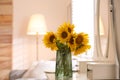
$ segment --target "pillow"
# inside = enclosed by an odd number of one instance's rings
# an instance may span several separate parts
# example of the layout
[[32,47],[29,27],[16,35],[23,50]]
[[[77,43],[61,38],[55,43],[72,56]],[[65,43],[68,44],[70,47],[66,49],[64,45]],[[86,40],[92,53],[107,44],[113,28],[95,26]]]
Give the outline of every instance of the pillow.
[[33,78],[41,80],[47,80],[47,77],[44,71],[42,70],[44,70],[44,66],[43,65],[42,66],[43,62],[39,62],[39,65],[38,63],[34,65],[31,66],[28,70],[23,76],[22,78]]

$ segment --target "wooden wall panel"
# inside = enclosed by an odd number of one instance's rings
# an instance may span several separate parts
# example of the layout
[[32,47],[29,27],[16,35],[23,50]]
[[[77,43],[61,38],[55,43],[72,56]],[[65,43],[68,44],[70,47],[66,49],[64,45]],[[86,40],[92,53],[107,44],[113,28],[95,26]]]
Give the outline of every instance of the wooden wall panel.
[[1,2],[0,0],[0,5],[11,5],[13,3],[9,1],[7,2],[3,2],[5,1]]
[[0,0],[0,80],[9,80],[9,73],[12,67],[12,13],[13,15],[12,10],[12,0]]
[[12,16],[10,15],[0,15],[0,24],[3,25],[3,24],[6,25],[12,23]]
[[0,43],[12,43],[12,35],[0,35]]
[[0,4],[4,4],[3,5],[7,3],[11,3],[12,5],[12,0],[0,0]]
[[0,0],[0,2],[12,2],[12,0]]
[[12,14],[12,9],[11,11],[12,7],[11,5],[1,5],[0,3],[0,14]]
[[12,35],[12,28],[11,27],[13,26],[9,26],[11,23],[8,25],[0,25],[0,35]]
[[3,57],[8,60],[0,61],[0,64],[3,66],[0,66],[0,70],[4,70],[9,69],[10,71],[11,67],[11,59],[10,61],[9,58],[10,57]]
[[0,72],[0,80],[9,80],[9,74],[10,70],[8,69],[4,70],[0,70],[1,74]]
[[[2,57],[9,57],[11,56],[12,49],[11,45],[12,46],[11,44],[1,44],[0,47],[0,61],[2,59],[3,61]],[[8,60],[9,59],[7,59],[7,60]],[[6,58],[5,58],[5,59],[6,59]]]

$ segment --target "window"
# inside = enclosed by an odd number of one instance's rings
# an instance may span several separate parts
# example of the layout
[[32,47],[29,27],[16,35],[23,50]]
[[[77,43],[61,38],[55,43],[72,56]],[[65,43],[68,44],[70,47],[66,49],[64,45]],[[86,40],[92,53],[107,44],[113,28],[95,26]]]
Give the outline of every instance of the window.
[[75,24],[76,28],[75,26],[75,30],[78,34],[78,32],[84,32],[88,34],[89,34],[91,49],[87,52],[85,53],[87,54],[82,54],[81,56],[86,56],[87,55],[87,57],[92,57],[94,49],[94,0],[72,0],[72,23]]

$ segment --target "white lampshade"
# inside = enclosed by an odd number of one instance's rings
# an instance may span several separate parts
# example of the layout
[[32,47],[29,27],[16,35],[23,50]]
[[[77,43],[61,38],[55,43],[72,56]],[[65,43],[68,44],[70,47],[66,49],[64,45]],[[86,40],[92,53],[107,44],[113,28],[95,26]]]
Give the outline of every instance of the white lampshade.
[[30,18],[29,24],[28,25],[27,34],[32,35],[41,34],[45,34],[46,32],[46,25],[44,16],[40,14],[34,14],[36,15],[32,15]]

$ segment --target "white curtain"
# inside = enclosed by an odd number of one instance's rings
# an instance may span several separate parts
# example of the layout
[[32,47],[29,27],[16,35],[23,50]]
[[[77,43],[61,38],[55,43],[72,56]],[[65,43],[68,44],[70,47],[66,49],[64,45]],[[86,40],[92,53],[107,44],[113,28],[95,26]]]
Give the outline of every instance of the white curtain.
[[95,0],[95,28],[94,26],[95,30],[94,28],[95,32],[94,30],[95,34],[94,32],[95,38],[94,42],[95,40],[95,46],[94,49],[95,47],[94,51],[95,49],[94,56],[95,57],[102,57],[103,56],[101,50],[100,37],[100,32],[99,28],[100,30],[99,25],[99,18],[100,12],[99,14],[100,10],[100,0]]
[[[117,54],[118,62],[120,65],[120,34],[119,36],[120,32],[120,0],[111,0],[113,4],[113,22],[115,33],[116,44]],[[120,73],[120,69],[119,67],[119,71]],[[119,77],[120,79],[120,75],[119,73]]]
[[[101,33],[100,30],[101,32],[100,27],[101,27],[100,24],[100,19],[101,11],[100,13],[101,9],[100,11],[101,7],[101,4],[100,4],[102,0],[95,0],[96,2],[96,7],[95,11],[96,9],[95,18],[96,23],[95,28],[95,34],[96,32],[95,36],[96,46],[95,44],[96,49],[95,49],[97,53],[97,57],[104,58],[105,58],[111,61],[116,64],[116,78],[118,78],[120,70],[119,68],[120,60],[120,41],[119,43],[120,39],[119,33],[120,27],[120,14],[119,16],[120,12],[120,0],[103,0],[108,2],[107,3],[106,5],[108,5],[108,12],[104,14],[108,15],[108,29],[108,33],[106,38],[108,38],[107,40],[107,44],[102,43],[101,40],[103,39],[100,33]],[[106,45],[106,48],[105,50],[102,50],[103,45]],[[103,51],[104,51],[106,50],[106,52],[103,53]],[[107,26],[104,26],[104,28],[107,27]],[[103,2],[102,4],[104,4]],[[106,22],[105,24],[107,24]]]
[[94,0],[72,0],[72,22],[76,27],[75,26],[75,30],[78,34],[80,32],[84,32],[88,34],[89,34],[89,36],[91,48],[87,53],[87,57],[90,56],[88,57],[92,57],[93,53],[94,39]]

